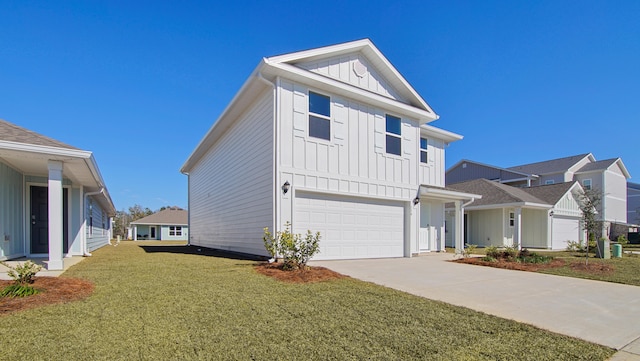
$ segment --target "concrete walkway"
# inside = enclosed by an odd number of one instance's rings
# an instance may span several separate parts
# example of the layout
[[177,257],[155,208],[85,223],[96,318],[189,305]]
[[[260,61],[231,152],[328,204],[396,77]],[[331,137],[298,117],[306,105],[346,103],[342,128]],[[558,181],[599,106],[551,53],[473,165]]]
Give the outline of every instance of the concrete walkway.
[[[41,266],[42,266],[42,270],[37,273],[36,276],[43,277],[57,277],[69,268],[74,265],[78,263],[84,259],[84,257],[79,256],[69,257],[63,258],[63,264],[64,262],[63,270],[53,271],[47,270],[48,258],[20,258],[8,261],[4,261],[13,267],[16,265],[21,264],[29,260]],[[7,273],[9,269],[0,263],[0,280],[11,280]]]
[[323,266],[346,275],[431,299],[441,301],[524,323],[620,350],[611,360],[640,360],[640,287],[519,271],[515,271],[447,262],[453,259],[453,254],[434,253],[419,257],[369,260],[315,261],[309,264],[316,266]]

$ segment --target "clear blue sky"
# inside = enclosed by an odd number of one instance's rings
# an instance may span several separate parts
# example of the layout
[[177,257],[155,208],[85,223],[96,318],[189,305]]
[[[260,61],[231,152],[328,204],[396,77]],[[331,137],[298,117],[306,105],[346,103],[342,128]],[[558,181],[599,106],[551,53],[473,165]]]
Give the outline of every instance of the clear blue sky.
[[0,118],[94,153],[117,209],[125,209],[136,203],[155,210],[164,205],[187,206],[187,181],[178,169],[263,57],[369,37],[442,118],[431,124],[466,136],[462,141],[451,144],[446,153],[448,167],[463,158],[497,165],[508,166],[590,152],[599,160],[621,156],[632,176],[640,177],[640,151],[637,140],[640,135],[640,1],[427,1],[405,2],[359,1],[229,1],[220,6],[216,2],[114,1],[0,1]]

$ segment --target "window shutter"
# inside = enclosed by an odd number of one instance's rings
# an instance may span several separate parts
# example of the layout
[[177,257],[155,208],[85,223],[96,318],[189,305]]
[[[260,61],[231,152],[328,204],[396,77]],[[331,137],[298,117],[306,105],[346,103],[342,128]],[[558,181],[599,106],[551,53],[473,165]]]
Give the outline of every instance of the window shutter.
[[384,153],[385,151],[386,140],[385,139],[386,130],[386,126],[384,114],[380,113],[381,112],[376,112],[374,116],[374,129],[375,133],[374,135],[375,151],[378,153]]
[[412,154],[416,146],[416,142],[414,140],[414,130],[411,123],[403,120],[401,129],[402,137],[403,141],[402,142],[403,153],[408,156]]

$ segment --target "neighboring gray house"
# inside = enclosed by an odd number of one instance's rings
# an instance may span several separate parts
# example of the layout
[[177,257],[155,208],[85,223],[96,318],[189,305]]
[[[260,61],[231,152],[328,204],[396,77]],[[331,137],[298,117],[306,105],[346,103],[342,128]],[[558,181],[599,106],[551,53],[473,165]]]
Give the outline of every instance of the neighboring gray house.
[[603,221],[603,234],[610,235],[609,231],[612,224],[627,224],[627,179],[631,177],[620,158],[616,158],[599,161],[590,153],[586,153],[563,158],[504,168],[489,165],[468,160],[461,160],[449,169],[446,173],[446,184],[448,185],[474,179],[483,178],[518,187],[524,187],[578,181],[584,189],[592,189],[600,191],[601,203],[597,210],[599,219]]
[[627,182],[627,219],[628,223],[635,224],[640,224],[640,184],[637,183]]
[[171,240],[175,241],[188,240],[188,211],[180,209],[166,209],[130,223],[133,228],[133,240]]
[[[465,243],[483,246],[514,246],[520,248],[566,249],[568,241],[581,242],[585,239],[585,233],[581,226],[581,212],[578,201],[582,190],[578,182],[570,182],[524,188],[520,188],[485,179],[478,179],[447,186],[462,192],[478,194],[483,197],[465,206]],[[451,232],[447,232],[446,242],[447,246],[452,246]]]
[[87,255],[92,251],[107,244],[111,237],[111,219],[115,214],[115,209],[92,153],[66,144],[0,119],[0,234],[4,238],[0,243],[0,260],[24,257],[48,257],[47,268],[51,270],[63,269],[63,257]]

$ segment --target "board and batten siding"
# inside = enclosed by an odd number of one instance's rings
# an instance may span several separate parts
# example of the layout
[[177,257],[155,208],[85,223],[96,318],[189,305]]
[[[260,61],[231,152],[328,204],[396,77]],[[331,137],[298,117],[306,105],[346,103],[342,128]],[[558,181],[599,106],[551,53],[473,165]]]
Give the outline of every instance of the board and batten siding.
[[428,163],[423,163],[418,160],[419,164],[419,183],[423,185],[428,185],[441,187],[445,187],[445,173],[443,165],[445,162],[445,144],[442,140],[430,137],[426,135],[422,135],[422,137],[427,139],[427,153]]
[[273,222],[274,181],[273,172],[273,92],[265,92],[256,101],[217,141],[198,162],[189,173],[190,244],[257,255],[267,255],[262,239],[264,227],[272,228]]
[[406,100],[402,99],[399,94],[375,69],[363,55],[359,54],[350,54],[321,60],[295,64],[299,67],[355,86],[406,103]]
[[549,220],[548,211],[546,210],[523,208],[521,216],[522,222],[521,226],[522,242],[522,247],[527,248],[542,248],[544,249],[552,247],[548,243],[548,234]]
[[503,209],[491,209],[487,210],[469,211],[467,214],[467,222],[469,228],[467,232],[467,243],[484,247],[489,246],[504,246],[505,241],[503,239],[504,218]]
[[400,156],[387,154],[385,150],[386,134],[385,111],[376,107],[360,103],[322,91],[316,91],[331,98],[331,140],[328,141],[308,136],[308,92],[314,90],[301,85],[281,80],[279,89],[280,113],[280,169],[282,181],[288,180],[293,187],[323,191],[364,196],[371,196],[404,200],[414,199],[418,187],[417,166],[419,129],[416,122],[402,117],[402,152]]
[[24,246],[24,219],[25,215],[23,205],[24,186],[22,174],[0,161],[0,237],[2,237],[0,247],[0,260],[14,257],[25,253]]

